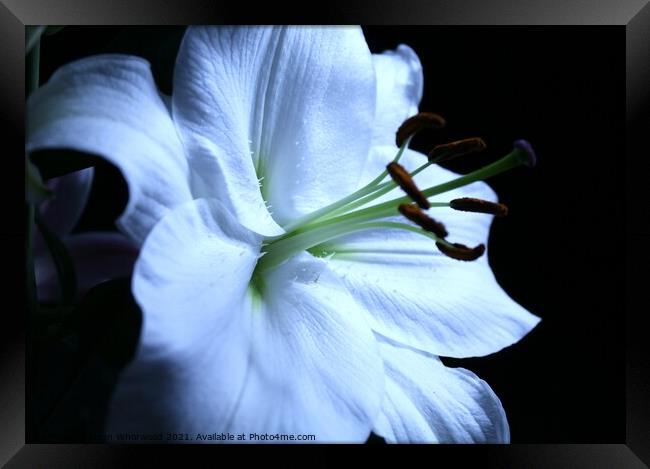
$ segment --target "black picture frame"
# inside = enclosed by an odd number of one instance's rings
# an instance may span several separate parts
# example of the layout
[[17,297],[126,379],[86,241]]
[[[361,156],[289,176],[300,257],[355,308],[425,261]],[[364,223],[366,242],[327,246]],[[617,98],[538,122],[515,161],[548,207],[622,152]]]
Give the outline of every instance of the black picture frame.
[[[391,4],[388,0],[347,2],[345,7],[331,5],[316,15],[299,16],[295,10],[274,5],[274,9],[263,7],[252,14],[241,6],[195,1],[172,2],[134,1],[125,4],[73,1],[37,1],[13,0],[0,6],[3,43],[0,47],[0,86],[3,106],[2,121],[8,156],[19,154],[24,141],[24,26],[38,24],[138,24],[249,23],[358,23],[367,24],[400,23],[467,25],[555,25],[591,25],[607,28],[624,28],[626,36],[626,202],[625,247],[613,246],[626,253],[626,430],[626,440],[601,444],[527,445],[472,447],[439,447],[427,450],[458,463],[479,461],[487,467],[607,467],[636,468],[650,462],[650,363],[645,312],[649,309],[644,293],[650,256],[644,246],[650,235],[650,213],[643,178],[647,171],[648,150],[644,140],[650,128],[650,5],[638,0],[607,5],[594,1],[519,2],[500,0],[487,4],[478,1],[446,2],[407,1]],[[24,324],[21,317],[22,292],[23,252],[24,235],[19,228],[23,223],[23,164],[14,156],[5,168],[13,178],[13,183],[2,186],[4,199],[7,203],[5,222],[1,232],[2,257],[6,263],[5,279],[6,297],[14,297],[3,331],[0,367],[0,419],[3,435],[0,439],[0,462],[11,467],[68,467],[80,464],[111,467],[137,456],[175,449],[93,445],[25,445]],[[210,448],[195,449],[209,457]]]

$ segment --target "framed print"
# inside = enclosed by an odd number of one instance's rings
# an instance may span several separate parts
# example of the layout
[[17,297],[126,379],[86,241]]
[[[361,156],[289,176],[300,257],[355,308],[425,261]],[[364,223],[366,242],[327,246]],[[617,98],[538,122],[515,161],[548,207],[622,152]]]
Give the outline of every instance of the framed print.
[[67,466],[81,460],[112,464],[155,451],[212,451],[213,443],[281,444],[299,460],[317,443],[319,452],[345,444],[365,444],[369,454],[397,455],[406,445],[423,456],[497,467],[644,467],[648,460],[647,350],[643,322],[648,213],[643,179],[647,152],[650,7],[640,2],[610,8],[568,3],[535,6],[419,4],[351,7],[325,11],[319,20],[259,11],[249,18],[236,6],[134,4],[127,12],[118,7],[4,3],[2,9],[6,154],[25,153],[25,165],[10,157],[3,242],[7,298],[2,363],[6,467]]

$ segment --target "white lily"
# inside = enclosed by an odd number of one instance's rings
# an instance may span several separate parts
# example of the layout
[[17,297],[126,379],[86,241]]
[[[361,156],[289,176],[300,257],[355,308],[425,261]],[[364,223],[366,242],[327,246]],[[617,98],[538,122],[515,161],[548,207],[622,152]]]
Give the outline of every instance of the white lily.
[[[141,339],[134,361],[125,369],[111,406],[109,432],[169,432],[190,434],[220,432],[314,434],[317,441],[364,441],[373,430],[391,441],[472,442],[507,442],[510,436],[502,404],[486,384],[467,370],[444,368],[437,356],[466,357],[490,354],[521,339],[539,320],[509,298],[496,282],[485,257],[473,262],[460,262],[438,253],[430,234],[399,218],[398,205],[406,200],[398,189],[364,205],[357,200],[376,189],[387,163],[395,158],[394,132],[407,117],[416,113],[422,90],[422,70],[416,54],[407,46],[379,55],[371,55],[359,28],[200,27],[187,30],[177,58],[170,106],[157,90],[147,62],[134,57],[113,55],[89,58],[64,66],[28,102],[28,150],[65,147],[101,155],[120,168],[129,184],[130,200],[118,224],[141,248],[131,286],[144,315]],[[436,218],[444,221],[454,240],[472,245],[486,242],[492,215],[453,211],[446,202],[459,196],[496,200],[488,186],[469,177],[441,188],[438,184],[457,178],[453,173],[431,165],[414,178],[430,197]],[[402,147],[400,163],[413,172],[426,157]],[[475,176],[487,176],[514,164],[526,152],[519,147],[499,166]]]

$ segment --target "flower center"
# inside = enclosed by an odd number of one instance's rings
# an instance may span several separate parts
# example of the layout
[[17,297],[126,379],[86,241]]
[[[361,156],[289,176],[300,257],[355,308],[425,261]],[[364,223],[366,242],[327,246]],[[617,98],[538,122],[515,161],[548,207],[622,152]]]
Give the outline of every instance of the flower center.
[[[436,146],[429,154],[426,162],[410,173],[398,163],[414,135],[425,127],[441,127],[445,121],[435,114],[421,113],[406,120],[398,130],[396,140],[399,150],[384,171],[362,188],[334,203],[313,212],[284,226],[286,234],[265,240],[262,250],[263,255],[256,268],[257,274],[278,265],[299,252],[308,251],[315,255],[323,257],[334,253],[326,248],[324,243],[345,235],[361,231],[381,228],[406,230],[430,238],[442,253],[457,260],[470,261],[479,258],[484,252],[485,246],[468,247],[461,244],[447,241],[447,231],[443,224],[423,211],[446,206],[456,210],[494,214],[502,217],[508,212],[505,205],[478,199],[468,198],[455,199],[448,202],[434,202],[429,199],[449,191],[493,176],[521,165],[534,166],[536,159],[534,151],[526,140],[516,140],[512,151],[497,161],[464,176],[421,190],[415,184],[413,177],[433,165],[463,155],[485,149],[485,143],[479,138],[470,138]],[[385,202],[372,204],[379,198],[399,188],[407,194]],[[410,224],[386,220],[400,213]]]

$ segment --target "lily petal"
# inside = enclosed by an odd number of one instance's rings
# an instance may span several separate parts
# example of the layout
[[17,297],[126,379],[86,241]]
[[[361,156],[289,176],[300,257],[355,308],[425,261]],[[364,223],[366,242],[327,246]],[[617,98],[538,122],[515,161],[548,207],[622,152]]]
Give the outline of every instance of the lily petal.
[[70,149],[98,155],[107,159],[121,170],[129,186],[129,202],[118,222],[121,229],[138,243],[142,243],[150,229],[171,207],[191,199],[187,162],[170,116],[157,90],[147,61],[133,56],[113,55],[102,55],[79,60],[61,67],[46,84],[29,97],[27,104],[27,152],[50,149]]
[[386,391],[381,414],[373,430],[391,443],[508,443],[510,438],[508,422],[500,401],[487,383],[468,370],[460,368],[446,368],[439,358],[392,343],[378,335],[386,376]]
[[[463,262],[448,258],[439,252],[431,240],[411,232],[381,229],[365,231],[335,240],[327,249],[337,252],[329,261],[330,268],[337,272],[359,303],[365,307],[373,330],[394,340],[437,355],[463,358],[493,353],[520,340],[539,322],[539,318],[531,314],[509,297],[498,284],[490,268],[486,254],[475,262]],[[458,212],[448,208],[432,208],[428,212],[447,226],[450,240],[470,245],[487,242],[492,215]],[[441,200],[465,196],[495,200],[494,192],[484,183],[475,183],[440,196]],[[454,174],[441,168],[428,168],[420,178],[421,188],[449,180]],[[416,152],[406,152],[404,164],[413,170]]]
[[[90,232],[70,236],[64,239],[73,263],[77,279],[77,293],[81,296],[92,287],[111,278],[121,277],[130,275],[138,253],[137,246],[122,234],[113,232]],[[35,273],[39,300],[46,302],[58,300],[59,288],[56,268],[47,249],[43,246],[35,256]]]
[[175,70],[173,101],[174,119],[178,126],[190,158],[195,194],[221,199],[244,226],[265,236],[283,233],[279,226],[349,194],[355,186],[367,158],[375,112],[375,84],[371,56],[360,29],[356,27],[282,28],[257,27],[237,28],[220,27],[210,28],[197,27],[188,29],[180,48]]
[[376,341],[356,303],[336,276],[327,269],[324,262],[304,253],[289,260],[270,273],[263,302],[258,311],[253,311],[253,343],[246,385],[234,419],[239,424],[234,429],[239,432],[262,427],[270,432],[315,434],[317,442],[365,442],[380,408],[383,386],[383,369]]
[[60,237],[69,234],[80,219],[89,196],[93,178],[94,168],[88,168],[52,179],[47,182],[47,187],[53,191],[53,195],[40,204],[40,212],[44,222],[53,233]]
[[110,431],[208,433],[218,432],[251,433],[315,434],[317,441],[365,441],[379,411],[383,386],[383,370],[375,339],[348,292],[325,267],[325,263],[306,254],[293,258],[264,276],[264,283],[255,290],[250,284],[262,239],[238,223],[219,201],[201,199],[177,208],[157,225],[145,243],[134,274],[133,291],[144,313],[141,341],[135,360],[125,370],[112,402],[109,425]]
[[394,50],[388,50],[380,54],[373,54],[373,63],[376,75],[377,91],[376,115],[372,141],[372,145],[395,145],[395,135],[400,125],[409,117],[417,114],[423,91],[423,75],[422,66],[416,53],[408,45],[401,44]]
[[142,310],[143,320],[140,341],[134,360],[124,371],[113,396],[109,415],[108,430],[115,433],[131,431],[162,432],[216,431],[225,425],[216,421],[217,416],[226,420],[243,387],[248,358],[241,345],[248,342],[249,320],[240,311],[259,252],[261,239],[239,225],[220,203],[203,198],[180,205],[166,215],[154,228],[144,243],[133,273],[132,290]]

